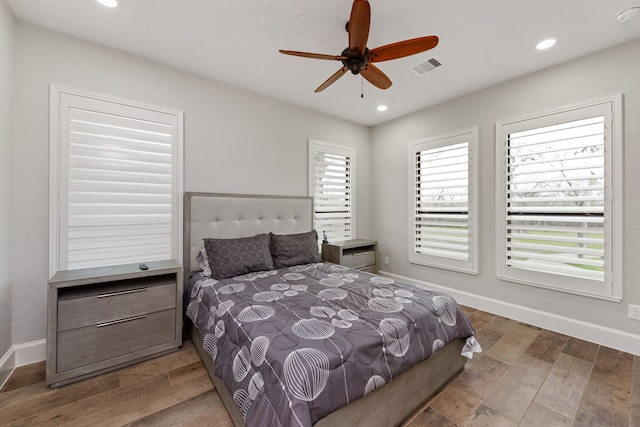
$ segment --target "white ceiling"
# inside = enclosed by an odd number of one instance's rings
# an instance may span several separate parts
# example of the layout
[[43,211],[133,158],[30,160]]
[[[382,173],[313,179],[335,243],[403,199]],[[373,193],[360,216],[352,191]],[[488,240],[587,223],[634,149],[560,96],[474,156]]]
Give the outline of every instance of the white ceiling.
[[[441,43],[433,50],[409,57],[377,64],[395,83],[387,90],[377,89],[359,76],[347,74],[323,92],[316,94],[314,89],[341,67],[341,63],[281,55],[278,48],[337,55],[348,45],[345,27],[350,14],[352,0],[231,0],[122,0],[122,7],[109,9],[91,0],[6,0],[16,17],[21,20],[147,58],[243,88],[365,125],[372,126],[489,86],[640,37],[640,18],[622,23],[614,19],[618,11],[640,3],[630,0],[370,0],[372,14],[368,48],[373,48],[406,39],[429,35],[438,35]],[[434,57],[444,65],[421,77],[409,68]],[[549,37],[558,38],[558,44],[547,52],[535,51],[536,42]],[[390,108],[384,113],[376,112],[377,104],[386,104]]]

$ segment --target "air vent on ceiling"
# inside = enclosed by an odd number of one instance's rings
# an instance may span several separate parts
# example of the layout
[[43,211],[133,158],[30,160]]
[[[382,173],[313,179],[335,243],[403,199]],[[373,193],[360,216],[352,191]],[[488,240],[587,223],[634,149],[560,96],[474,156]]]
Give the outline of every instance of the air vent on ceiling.
[[434,58],[431,58],[431,59],[416,65],[410,68],[413,70],[413,71],[420,75],[423,75],[441,66],[442,65],[439,61]]

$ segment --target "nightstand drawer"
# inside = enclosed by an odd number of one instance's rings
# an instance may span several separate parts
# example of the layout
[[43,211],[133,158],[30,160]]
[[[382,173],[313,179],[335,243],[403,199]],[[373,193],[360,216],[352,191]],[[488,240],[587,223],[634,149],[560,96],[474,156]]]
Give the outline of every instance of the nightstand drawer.
[[166,310],[159,312],[119,319],[101,324],[60,332],[57,337],[57,371],[62,372],[110,359],[166,343],[170,343],[176,339],[176,310]]
[[376,252],[373,250],[367,250],[365,251],[354,251],[349,254],[346,250],[343,255],[341,264],[348,267],[352,268],[357,269],[377,264],[376,263]]
[[176,287],[175,275],[173,281],[167,279],[164,284],[137,283],[133,286],[124,284],[115,284],[96,288],[94,293],[90,288],[84,296],[76,294],[62,295],[58,302],[58,332],[95,325],[119,319],[175,308],[176,300]]
[[322,260],[338,264],[355,269],[367,271],[375,273],[376,269],[377,255],[377,241],[366,240],[362,239],[354,239],[344,241],[329,243],[323,243],[322,248]]

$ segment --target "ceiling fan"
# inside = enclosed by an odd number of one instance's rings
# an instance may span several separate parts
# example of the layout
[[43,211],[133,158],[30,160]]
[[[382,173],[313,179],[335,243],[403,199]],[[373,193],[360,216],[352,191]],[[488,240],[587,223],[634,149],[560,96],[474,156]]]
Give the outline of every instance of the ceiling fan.
[[278,50],[284,54],[316,59],[341,61],[343,66],[316,89],[315,92],[319,92],[325,89],[336,81],[349,70],[355,75],[360,74],[373,85],[381,89],[388,89],[392,84],[391,80],[377,67],[373,63],[396,59],[416,54],[433,48],[437,45],[439,40],[437,36],[427,36],[402,41],[386,45],[370,50],[366,47],[370,24],[370,6],[368,0],[354,0],[349,21],[346,26],[348,36],[349,46],[339,55],[331,55],[285,50]]

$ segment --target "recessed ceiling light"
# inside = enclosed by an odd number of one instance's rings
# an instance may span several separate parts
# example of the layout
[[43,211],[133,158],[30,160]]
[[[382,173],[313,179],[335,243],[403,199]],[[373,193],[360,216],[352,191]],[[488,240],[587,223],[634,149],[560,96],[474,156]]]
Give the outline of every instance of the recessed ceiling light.
[[549,48],[555,45],[556,44],[556,40],[552,38],[541,41],[536,46],[537,51],[538,50],[544,50]]
[[389,108],[385,105],[380,105],[377,107],[377,111],[382,112],[387,110]]
[[120,5],[120,0],[97,0],[99,3],[107,7],[114,8]]
[[636,17],[640,12],[640,5],[636,5],[628,8],[617,13],[615,17],[617,21],[622,23],[630,20]]

